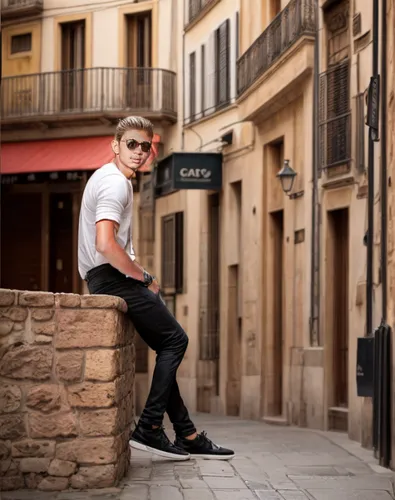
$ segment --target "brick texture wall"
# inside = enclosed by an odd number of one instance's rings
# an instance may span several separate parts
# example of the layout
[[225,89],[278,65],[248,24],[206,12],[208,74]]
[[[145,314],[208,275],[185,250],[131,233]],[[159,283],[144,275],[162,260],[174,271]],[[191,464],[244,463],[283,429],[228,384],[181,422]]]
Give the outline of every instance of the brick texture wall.
[[120,298],[106,296],[85,296],[39,292],[22,292],[0,289],[0,490],[29,488],[45,491],[108,487],[115,486],[124,475],[129,465],[128,433],[133,417],[133,394],[135,357],[132,326],[125,315],[126,305]]

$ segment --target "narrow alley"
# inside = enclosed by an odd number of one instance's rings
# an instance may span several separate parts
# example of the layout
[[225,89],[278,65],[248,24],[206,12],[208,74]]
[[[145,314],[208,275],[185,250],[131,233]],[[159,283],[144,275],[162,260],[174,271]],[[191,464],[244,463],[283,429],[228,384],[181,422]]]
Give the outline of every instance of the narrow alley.
[[[254,500],[389,500],[394,498],[393,489],[394,473],[377,465],[371,451],[361,448],[360,444],[349,440],[345,434],[307,430],[297,428],[273,426],[258,422],[244,421],[235,418],[200,415],[194,419],[200,430],[206,430],[212,439],[235,449],[237,455],[231,462],[195,460],[184,462],[173,462],[133,450],[130,472],[118,488],[61,493],[22,491],[0,493],[0,500]],[[172,427],[166,422],[167,432]]]

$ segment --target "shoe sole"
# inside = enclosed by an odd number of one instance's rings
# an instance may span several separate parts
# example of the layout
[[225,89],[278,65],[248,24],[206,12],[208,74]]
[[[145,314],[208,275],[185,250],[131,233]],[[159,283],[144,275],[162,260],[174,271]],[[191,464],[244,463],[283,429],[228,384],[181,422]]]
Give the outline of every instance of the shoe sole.
[[235,454],[229,455],[213,455],[195,454],[191,454],[191,458],[193,459],[196,458],[208,460],[224,460],[222,461],[230,460],[235,457]]
[[191,456],[189,455],[183,455],[175,454],[156,449],[146,445],[134,440],[129,440],[129,443],[130,447],[137,449],[137,450],[149,452],[162,457],[166,458],[170,458],[177,461],[183,461],[190,460]]

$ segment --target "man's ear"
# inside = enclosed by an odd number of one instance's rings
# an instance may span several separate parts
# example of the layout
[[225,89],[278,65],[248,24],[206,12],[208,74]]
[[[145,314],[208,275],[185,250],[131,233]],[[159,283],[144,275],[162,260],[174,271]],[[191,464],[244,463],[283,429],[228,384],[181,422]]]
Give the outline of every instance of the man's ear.
[[119,145],[118,141],[114,140],[113,140],[111,144],[112,148],[113,151],[115,155],[119,155]]

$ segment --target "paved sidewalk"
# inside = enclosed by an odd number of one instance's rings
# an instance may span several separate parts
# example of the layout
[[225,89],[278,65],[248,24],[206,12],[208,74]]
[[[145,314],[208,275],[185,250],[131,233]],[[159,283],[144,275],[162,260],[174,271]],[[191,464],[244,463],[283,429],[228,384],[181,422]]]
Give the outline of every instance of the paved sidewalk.
[[393,481],[395,474],[378,466],[370,451],[364,450],[356,443],[349,441],[344,434],[316,432],[294,428],[270,426],[259,422],[252,422],[229,418],[200,415],[194,419],[200,430],[206,430],[213,440],[235,449],[238,455],[230,462],[194,460],[183,462],[173,462],[133,450],[131,468],[128,476],[119,488],[82,492],[59,493],[7,492],[0,493],[1,500],[254,500],[393,500]]

